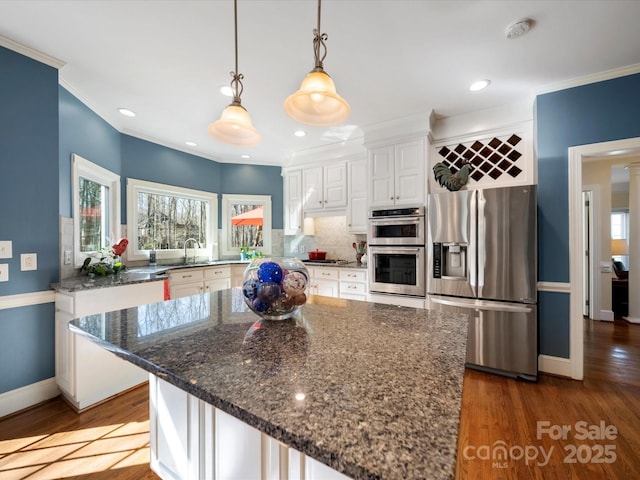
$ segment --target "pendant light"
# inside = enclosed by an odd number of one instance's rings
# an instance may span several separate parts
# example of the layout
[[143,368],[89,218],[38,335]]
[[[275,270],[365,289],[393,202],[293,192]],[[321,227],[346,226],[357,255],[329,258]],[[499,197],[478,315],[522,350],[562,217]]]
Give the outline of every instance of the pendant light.
[[324,126],[338,125],[348,118],[350,111],[349,105],[336,91],[335,84],[329,75],[323,70],[323,63],[327,52],[325,42],[328,37],[326,33],[321,33],[320,25],[321,13],[321,0],[318,0],[318,18],[317,29],[313,30],[314,36],[313,45],[315,61],[315,67],[304,79],[301,84],[300,89],[288,97],[284,103],[284,109],[289,116],[295,120],[309,125]]
[[261,136],[252,124],[248,111],[241,104],[241,95],[243,91],[243,74],[238,73],[238,51],[237,18],[237,0],[234,0],[234,19],[235,41],[235,71],[229,72],[233,78],[231,82],[231,87],[233,94],[233,101],[222,112],[220,119],[210,124],[208,128],[208,133],[215,138],[225,143],[241,146],[250,146],[255,145],[260,142]]

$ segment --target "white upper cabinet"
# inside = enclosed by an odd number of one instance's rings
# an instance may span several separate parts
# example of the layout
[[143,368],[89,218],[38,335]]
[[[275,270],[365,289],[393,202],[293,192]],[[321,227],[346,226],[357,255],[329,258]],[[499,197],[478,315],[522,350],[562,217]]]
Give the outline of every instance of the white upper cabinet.
[[370,194],[370,206],[417,205],[425,204],[425,187],[426,183],[425,170],[426,161],[425,152],[425,140],[422,138],[414,140],[373,148],[369,152]]
[[361,160],[348,162],[348,198],[349,200],[347,208],[347,228],[350,234],[366,234],[368,223],[368,196],[367,165],[366,158]]
[[321,211],[331,209],[344,209],[347,205],[347,172],[346,163],[342,163],[306,168],[302,170],[303,196],[304,212]]
[[294,235],[301,234],[303,229],[303,203],[302,170],[295,170],[284,173],[284,187],[285,191],[284,200],[284,235]]

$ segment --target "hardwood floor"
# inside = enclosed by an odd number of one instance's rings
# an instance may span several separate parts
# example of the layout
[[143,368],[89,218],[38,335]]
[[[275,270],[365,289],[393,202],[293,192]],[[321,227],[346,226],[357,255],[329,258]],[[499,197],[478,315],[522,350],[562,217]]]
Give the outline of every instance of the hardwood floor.
[[[584,381],[580,382],[541,374],[537,384],[509,379],[470,370],[466,370],[456,473],[456,479],[589,479],[621,479],[640,478],[640,361],[640,325],[631,325],[619,319],[612,323],[587,320],[585,324],[584,351]],[[580,439],[577,422],[600,426],[601,421],[618,429],[616,439],[594,438]],[[568,425],[571,429],[564,438],[552,439],[550,435],[538,430],[538,422],[547,422],[548,427]],[[502,453],[501,445],[507,448],[507,460],[492,459],[490,455]],[[598,463],[608,459],[612,459],[612,463]],[[545,463],[543,454],[550,459]],[[524,449],[524,456],[517,459]]]
[[149,468],[149,433],[148,386],[144,385],[102,405],[77,415],[62,399],[58,398],[22,413],[0,420],[0,479],[5,480],[27,479],[31,480],[84,479],[159,480]]
[[[475,479],[570,479],[575,480],[640,478],[640,326],[619,322],[587,322],[585,326],[585,380],[580,382],[541,374],[539,383],[524,382],[471,370],[465,372],[456,480]],[[0,480],[100,479],[147,480],[159,479],[149,468],[148,387],[144,386],[77,416],[60,398],[0,421]],[[569,427],[564,438],[552,438],[561,426]],[[614,438],[604,438],[607,426],[618,431]],[[597,438],[580,439],[582,431],[588,431]],[[538,422],[546,422],[546,431],[538,427]]]

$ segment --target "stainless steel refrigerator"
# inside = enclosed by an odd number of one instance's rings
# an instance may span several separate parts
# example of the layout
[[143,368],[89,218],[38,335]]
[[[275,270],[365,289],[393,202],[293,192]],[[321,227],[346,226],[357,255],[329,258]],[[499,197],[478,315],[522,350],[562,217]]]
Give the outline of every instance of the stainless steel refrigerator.
[[466,363],[469,367],[533,381],[537,380],[538,335],[537,320],[537,256],[536,187],[525,186],[430,194],[428,198],[428,246],[427,289],[430,307],[439,310],[469,313],[469,324]]

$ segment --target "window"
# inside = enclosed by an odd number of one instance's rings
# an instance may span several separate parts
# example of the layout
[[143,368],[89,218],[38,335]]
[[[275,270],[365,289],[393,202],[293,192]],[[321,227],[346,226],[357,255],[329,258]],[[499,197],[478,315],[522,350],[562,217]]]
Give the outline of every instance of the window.
[[242,246],[268,255],[272,252],[271,239],[271,197],[262,195],[223,195],[222,200],[222,251],[224,255],[239,255]]
[[617,211],[611,213],[611,239],[624,239],[628,238],[628,232],[629,216],[628,212],[624,211]]
[[[615,211],[611,213],[611,236],[612,240],[629,239],[629,215],[628,211],[621,210],[619,211]],[[612,259],[615,261],[621,261],[628,269],[628,262],[629,260],[628,255],[613,251],[613,242],[612,244]]]
[[182,259],[184,255],[185,242],[190,239],[196,240],[187,244],[190,257],[192,249],[196,247],[196,255],[214,259],[218,259],[217,242],[217,194],[133,179],[127,179],[127,225],[129,244],[128,258],[135,260],[148,259],[150,250],[156,250],[158,259]]
[[120,176],[93,163],[73,153],[72,163],[73,207],[75,266],[80,267],[86,258],[90,256],[101,248],[118,241],[120,234]]

